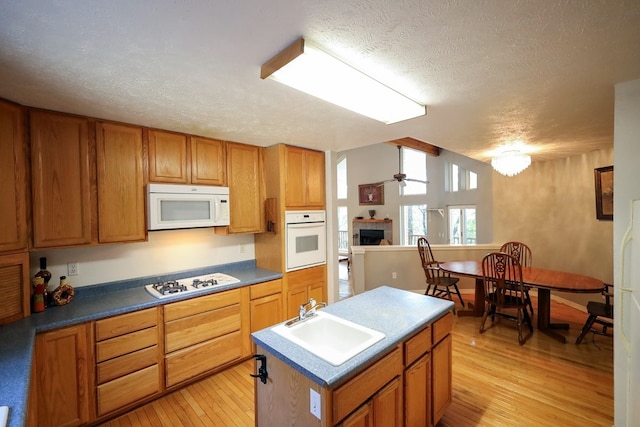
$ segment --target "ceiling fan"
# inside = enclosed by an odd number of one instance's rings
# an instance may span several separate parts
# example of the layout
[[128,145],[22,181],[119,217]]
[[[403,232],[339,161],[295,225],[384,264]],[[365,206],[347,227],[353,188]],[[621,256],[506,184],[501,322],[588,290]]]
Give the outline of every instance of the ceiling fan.
[[393,175],[393,179],[389,179],[382,182],[378,185],[381,186],[385,184],[385,183],[397,181],[402,186],[406,185],[405,181],[422,183],[427,185],[428,181],[414,179],[406,177],[406,174],[402,173],[402,169],[401,150],[402,146],[398,144],[398,168],[399,172]]

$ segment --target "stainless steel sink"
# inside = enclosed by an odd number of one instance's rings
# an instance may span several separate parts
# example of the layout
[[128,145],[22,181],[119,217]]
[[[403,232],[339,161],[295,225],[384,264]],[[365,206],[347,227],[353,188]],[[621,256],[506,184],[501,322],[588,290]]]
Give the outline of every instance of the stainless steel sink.
[[333,365],[337,367],[386,337],[383,333],[330,314],[318,310],[315,316],[288,326],[281,324],[271,329],[278,334]]

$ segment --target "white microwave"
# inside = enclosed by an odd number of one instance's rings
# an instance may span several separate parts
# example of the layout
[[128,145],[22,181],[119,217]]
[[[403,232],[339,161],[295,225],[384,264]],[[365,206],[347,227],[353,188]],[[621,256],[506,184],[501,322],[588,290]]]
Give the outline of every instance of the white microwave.
[[157,230],[227,226],[230,222],[229,197],[229,187],[169,184],[148,184],[148,230]]

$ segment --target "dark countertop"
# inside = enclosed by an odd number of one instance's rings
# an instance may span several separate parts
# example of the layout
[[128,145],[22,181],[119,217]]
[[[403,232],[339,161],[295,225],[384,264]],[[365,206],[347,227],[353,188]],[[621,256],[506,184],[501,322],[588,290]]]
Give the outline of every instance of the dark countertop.
[[453,310],[454,306],[453,302],[391,287],[383,286],[327,306],[324,310],[328,313],[384,333],[386,337],[380,341],[341,365],[334,366],[278,334],[267,328],[252,334],[253,341],[296,370],[324,388],[333,389],[347,381],[372,363],[386,354],[397,345],[439,318],[447,312]]
[[229,274],[239,279],[239,283],[211,288],[198,292],[197,296],[213,293],[282,278],[282,274],[273,271],[257,268],[254,260],[208,267],[175,273],[81,287],[77,288],[74,300],[65,306],[47,308],[43,313],[35,313],[26,318],[0,327],[0,406],[9,406],[8,427],[19,427],[25,425],[31,368],[36,333],[51,330],[147,308],[194,297],[194,293],[159,299],[151,295],[144,289],[144,285],[160,281],[205,275],[217,272]]

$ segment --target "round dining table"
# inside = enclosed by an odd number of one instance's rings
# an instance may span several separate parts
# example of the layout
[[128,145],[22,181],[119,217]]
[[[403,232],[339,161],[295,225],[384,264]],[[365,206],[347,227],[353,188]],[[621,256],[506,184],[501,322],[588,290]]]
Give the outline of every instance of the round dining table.
[[[537,329],[559,341],[565,343],[567,338],[555,330],[569,328],[569,323],[551,323],[550,317],[550,291],[556,291],[580,293],[602,293],[604,288],[604,281],[584,275],[534,267],[522,267],[523,283],[527,286],[537,289],[538,296]],[[451,274],[476,278],[474,302],[468,304],[470,310],[458,310],[458,316],[482,316],[485,308],[482,261],[452,261],[441,263],[439,268]]]

